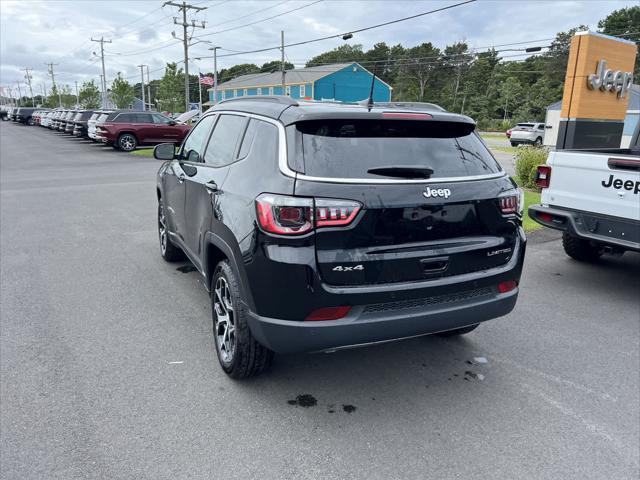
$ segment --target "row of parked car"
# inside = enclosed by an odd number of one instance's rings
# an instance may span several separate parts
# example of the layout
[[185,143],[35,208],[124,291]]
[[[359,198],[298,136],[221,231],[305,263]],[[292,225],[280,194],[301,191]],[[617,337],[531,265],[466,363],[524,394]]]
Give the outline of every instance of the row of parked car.
[[128,110],[94,110],[72,109],[44,109],[22,107],[6,110],[6,119],[32,126],[36,125],[53,130],[103,143],[124,151],[132,151],[139,146],[152,145],[163,143],[181,143],[191,127],[183,122],[184,118],[173,119],[157,112],[139,112]]

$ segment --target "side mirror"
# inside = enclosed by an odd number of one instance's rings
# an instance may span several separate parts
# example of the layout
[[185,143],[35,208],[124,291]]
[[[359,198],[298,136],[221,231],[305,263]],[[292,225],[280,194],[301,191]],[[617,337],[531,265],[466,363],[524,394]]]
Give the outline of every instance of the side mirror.
[[199,154],[197,151],[193,150],[190,150],[187,156],[187,160],[188,162],[197,163],[199,162]]
[[155,159],[162,160],[173,160],[175,157],[175,145],[171,143],[164,143],[158,145],[154,147],[153,155]]
[[177,123],[173,120],[170,120],[168,123],[169,126],[175,126],[176,124]]

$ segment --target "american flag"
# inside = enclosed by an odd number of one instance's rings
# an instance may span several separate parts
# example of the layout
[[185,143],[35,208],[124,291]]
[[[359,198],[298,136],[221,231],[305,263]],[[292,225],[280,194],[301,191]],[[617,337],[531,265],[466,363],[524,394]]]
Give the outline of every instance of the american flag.
[[214,85],[214,81],[213,77],[203,75],[202,73],[199,73],[199,80],[201,85],[213,86]]

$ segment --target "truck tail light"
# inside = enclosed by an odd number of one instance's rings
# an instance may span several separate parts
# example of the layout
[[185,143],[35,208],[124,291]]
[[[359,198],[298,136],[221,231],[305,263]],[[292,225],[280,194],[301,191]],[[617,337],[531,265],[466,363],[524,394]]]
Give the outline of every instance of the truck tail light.
[[353,221],[361,209],[361,203],[343,200],[321,199],[287,196],[272,194],[262,194],[256,198],[256,208],[258,220],[261,228],[266,232],[281,235],[300,235],[310,232],[315,228],[347,226]]
[[540,188],[548,188],[550,184],[551,172],[551,167],[546,165],[539,165],[537,169],[535,180],[536,186]]
[[499,197],[499,204],[501,212],[504,215],[517,214],[522,215],[524,206],[524,191],[518,187],[516,194]]

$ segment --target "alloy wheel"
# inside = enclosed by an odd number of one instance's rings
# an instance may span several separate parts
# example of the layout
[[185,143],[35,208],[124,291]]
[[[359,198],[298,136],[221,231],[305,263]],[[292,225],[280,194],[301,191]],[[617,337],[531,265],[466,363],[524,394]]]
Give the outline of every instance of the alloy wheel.
[[224,363],[230,363],[233,359],[236,345],[235,322],[235,317],[230,288],[224,276],[219,276],[216,281],[214,292],[214,306],[215,320],[214,331],[219,353]]
[[135,148],[136,142],[132,135],[125,135],[123,136],[122,136],[119,143],[122,150],[129,151],[133,150]]
[[158,227],[160,243],[161,251],[162,254],[165,255],[167,248],[167,243],[168,239],[167,234],[166,221],[163,204],[162,202],[159,203],[158,220]]

